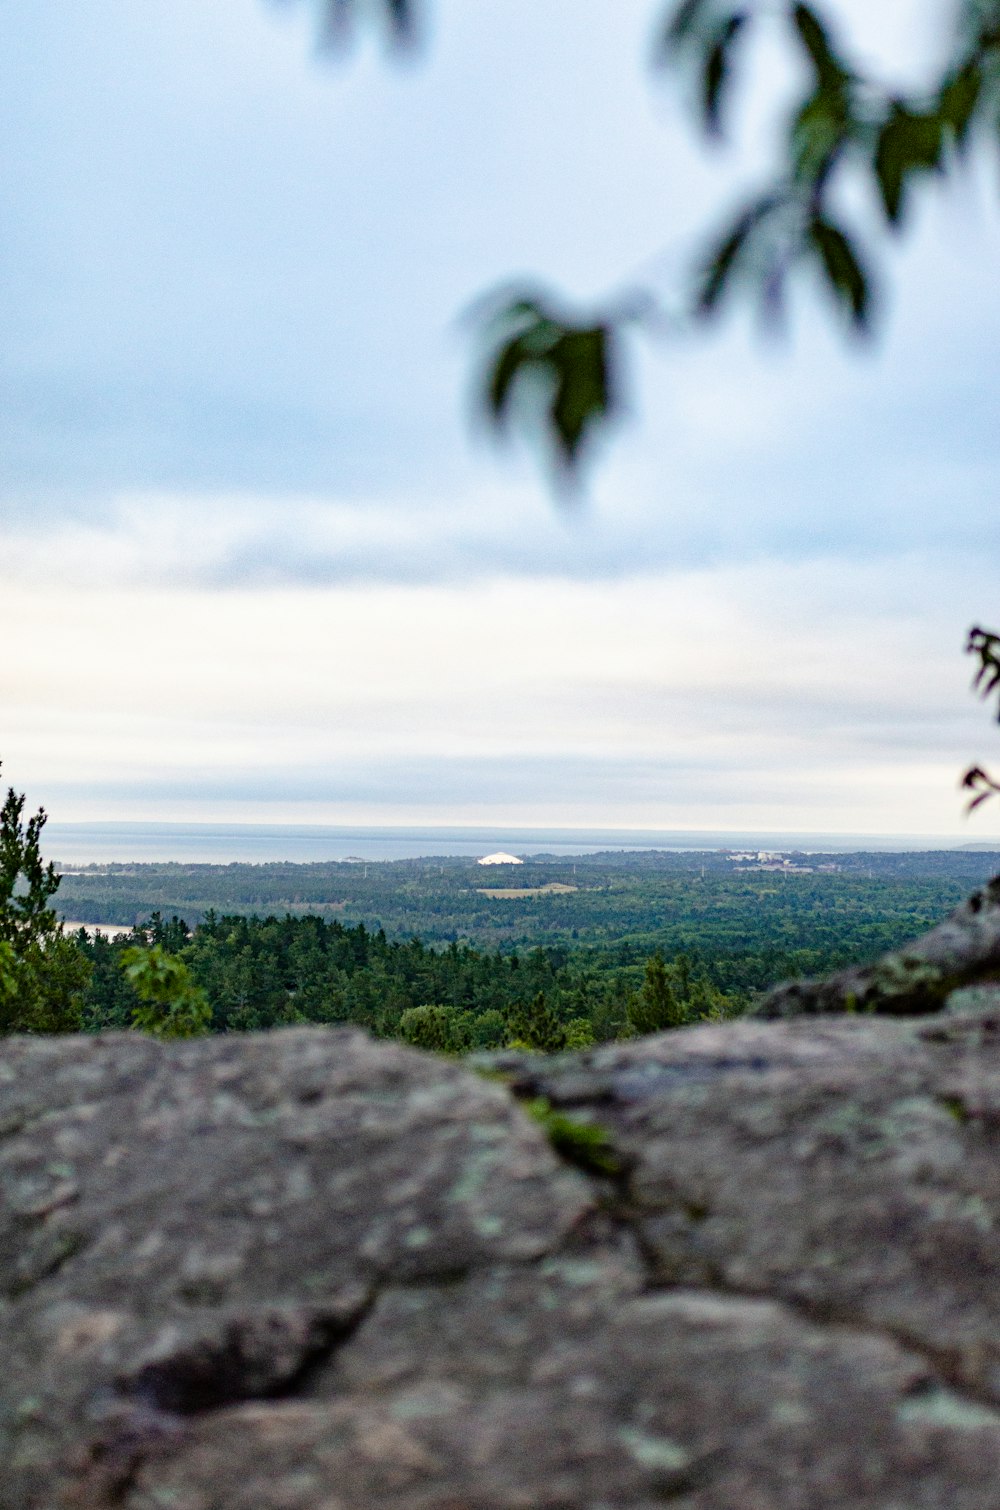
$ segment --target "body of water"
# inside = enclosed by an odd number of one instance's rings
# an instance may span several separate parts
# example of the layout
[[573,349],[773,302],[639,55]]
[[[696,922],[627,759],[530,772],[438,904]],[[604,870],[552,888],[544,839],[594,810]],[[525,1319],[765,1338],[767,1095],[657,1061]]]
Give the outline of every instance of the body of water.
[[126,822],[72,823],[49,821],[44,834],[45,853],[61,867],[112,862],[244,863],[332,861],[356,858],[370,861],[430,857],[478,857],[500,849],[522,857],[541,854],[571,856],[603,851],[757,849],[782,851],[937,850],[960,847],[962,839],[934,836],[839,835],[702,831],[464,827],[355,827],[224,824],[130,823]]

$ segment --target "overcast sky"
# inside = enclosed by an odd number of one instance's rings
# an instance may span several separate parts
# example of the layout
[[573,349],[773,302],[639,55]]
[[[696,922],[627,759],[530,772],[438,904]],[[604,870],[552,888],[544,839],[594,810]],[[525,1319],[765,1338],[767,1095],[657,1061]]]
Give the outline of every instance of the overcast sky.
[[[962,639],[970,622],[998,622],[999,466],[996,166],[921,198],[910,237],[884,257],[890,296],[871,352],[844,343],[805,292],[785,341],[762,340],[744,318],[709,336],[637,352],[634,417],[607,448],[580,503],[553,503],[529,456],[489,445],[470,422],[474,346],[460,316],[477,294],[515,277],[596,299],[638,277],[678,290],[692,252],[763,158],[767,135],[759,99],[744,101],[751,144],[741,158],[702,150],[669,88],[647,69],[655,0],[436,0],[433,35],[419,62],[394,68],[372,46],[336,63],[317,59],[307,0],[34,0],[0,19],[0,611],[3,775],[60,819],[479,823],[995,836],[990,811],[965,823],[955,781],[966,764],[1000,757],[998,732],[971,696]],[[864,55],[904,79],[918,79],[947,6],[930,0],[839,0]],[[784,86],[778,58],[759,56],[763,96]]]

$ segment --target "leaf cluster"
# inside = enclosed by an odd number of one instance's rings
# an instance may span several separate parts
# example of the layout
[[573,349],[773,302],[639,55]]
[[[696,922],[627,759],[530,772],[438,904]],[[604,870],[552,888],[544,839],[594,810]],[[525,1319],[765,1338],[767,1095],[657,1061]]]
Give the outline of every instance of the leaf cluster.
[[[965,652],[974,656],[980,661],[973,681],[973,688],[985,700],[1000,690],[1000,635],[975,625],[969,632]],[[997,719],[1000,723],[1000,699],[998,699]]]
[[[917,181],[950,172],[978,140],[997,142],[1000,124],[1000,0],[958,0],[956,21],[936,78],[923,90],[904,90],[883,82],[848,55],[821,5],[799,0],[671,0],[656,34],[655,65],[693,80],[698,122],[710,139],[721,139],[732,95],[755,33],[774,25],[801,66],[804,82],[787,119],[778,163],[768,182],[731,216],[697,262],[691,288],[668,318],[653,295],[639,295],[643,324],[675,328],[710,319],[726,304],[749,298],[771,322],[782,314],[791,277],[804,269],[824,288],[847,328],[860,335],[870,331],[878,303],[873,254],[843,212],[842,185],[861,181],[890,232],[902,230]],[[622,412],[624,384],[619,345],[636,311],[636,293],[589,312],[559,307],[551,297],[517,291],[492,296],[479,310],[484,371],[478,394],[489,424],[499,435],[508,435],[515,414],[548,452],[561,483],[577,477],[596,437]],[[391,44],[404,48],[417,38],[423,17],[422,0],[312,0],[319,9],[320,36],[328,45],[352,42],[366,25],[380,26]],[[273,4],[297,5],[302,0],[271,0]]]
[[491,297],[478,311],[487,361],[482,393],[488,416],[498,431],[505,432],[514,417],[538,421],[551,443],[557,474],[565,479],[577,467],[593,434],[619,414],[621,406],[617,350],[618,324],[610,314],[596,320],[561,312],[548,296]]
[[[969,632],[965,651],[978,659],[978,668],[973,679],[973,689],[985,700],[1000,693],[1000,635],[975,625]],[[967,808],[969,813],[995,795],[1000,794],[1000,784],[981,766],[973,765],[963,774],[961,788],[971,793]],[[1000,722],[1000,696],[998,696],[997,721]]]
[[187,1038],[207,1033],[211,1025],[211,1011],[206,994],[194,981],[186,964],[157,944],[150,948],[130,947],[122,954],[121,965],[128,980],[140,999],[132,1014],[132,1026],[138,1030],[162,1038]]
[[[860,335],[870,331],[878,303],[873,253],[843,212],[843,186],[862,184],[889,232],[903,229],[916,184],[923,178],[950,172],[978,139],[997,140],[1000,117],[1000,0],[962,0],[957,25],[938,75],[928,89],[908,92],[882,83],[849,57],[820,7],[797,0],[674,0],[660,30],[655,55],[657,65],[693,79],[699,122],[710,139],[720,139],[736,82],[754,31],[775,23],[801,66],[804,84],[788,116],[779,160],[769,181],[732,215],[698,262],[677,326],[706,321],[735,300],[755,301],[768,322],[782,316],[791,277],[804,269],[825,289],[847,328]],[[487,364],[481,393],[489,421],[504,434],[514,404],[534,422],[564,472],[576,471],[586,455],[586,443],[622,411],[623,378],[618,343],[634,312],[620,307],[586,314],[557,310],[552,300],[516,294],[494,309],[483,330]],[[646,296],[643,303],[647,325],[658,301]]]
[[679,1026],[685,1019],[686,1011],[674,989],[662,952],[657,950],[646,963],[644,980],[640,993],[629,1001],[627,1014],[630,1026],[637,1035],[646,1035]]
[[401,1013],[398,1026],[398,1035],[404,1042],[427,1051],[455,1055],[471,1048],[471,1036],[465,1023],[447,1006],[428,1004],[407,1008]]
[[[936,82],[926,91],[907,93],[885,86],[848,59],[819,8],[799,2],[778,7],[779,22],[804,67],[805,84],[787,123],[782,159],[769,186],[740,210],[711,248],[705,260],[696,297],[696,313],[707,317],[739,290],[757,291],[769,316],[779,312],[790,272],[802,264],[811,264],[854,329],[868,330],[875,305],[870,257],[836,208],[840,187],[849,176],[866,183],[888,229],[902,228],[915,182],[925,175],[944,173],[957,162],[977,133],[996,134],[1000,88],[1000,5],[966,0],[948,56]],[[735,10],[717,0],[681,0],[665,30],[660,56],[664,63],[701,70],[701,116],[708,135],[719,135],[722,103],[732,87],[734,69],[751,25],[761,23],[763,7]]]

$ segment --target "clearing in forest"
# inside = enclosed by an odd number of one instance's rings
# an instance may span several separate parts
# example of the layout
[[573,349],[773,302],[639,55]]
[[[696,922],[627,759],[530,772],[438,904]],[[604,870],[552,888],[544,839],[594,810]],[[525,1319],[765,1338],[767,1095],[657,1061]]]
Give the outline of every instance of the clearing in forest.
[[575,886],[557,882],[553,882],[537,887],[513,888],[477,888],[479,894],[496,899],[513,899],[546,895],[574,893],[579,889]]

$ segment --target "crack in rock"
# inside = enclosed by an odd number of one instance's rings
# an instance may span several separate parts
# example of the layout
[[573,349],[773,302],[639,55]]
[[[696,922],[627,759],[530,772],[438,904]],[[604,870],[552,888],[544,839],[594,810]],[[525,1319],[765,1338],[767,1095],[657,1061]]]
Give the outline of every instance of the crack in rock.
[[132,1369],[118,1377],[119,1388],[126,1395],[151,1408],[173,1415],[190,1415],[248,1400],[278,1398],[296,1393],[312,1369],[326,1360],[359,1326],[371,1304],[371,1292],[357,1285],[320,1308],[288,1305],[225,1313],[198,1324],[168,1325]]

